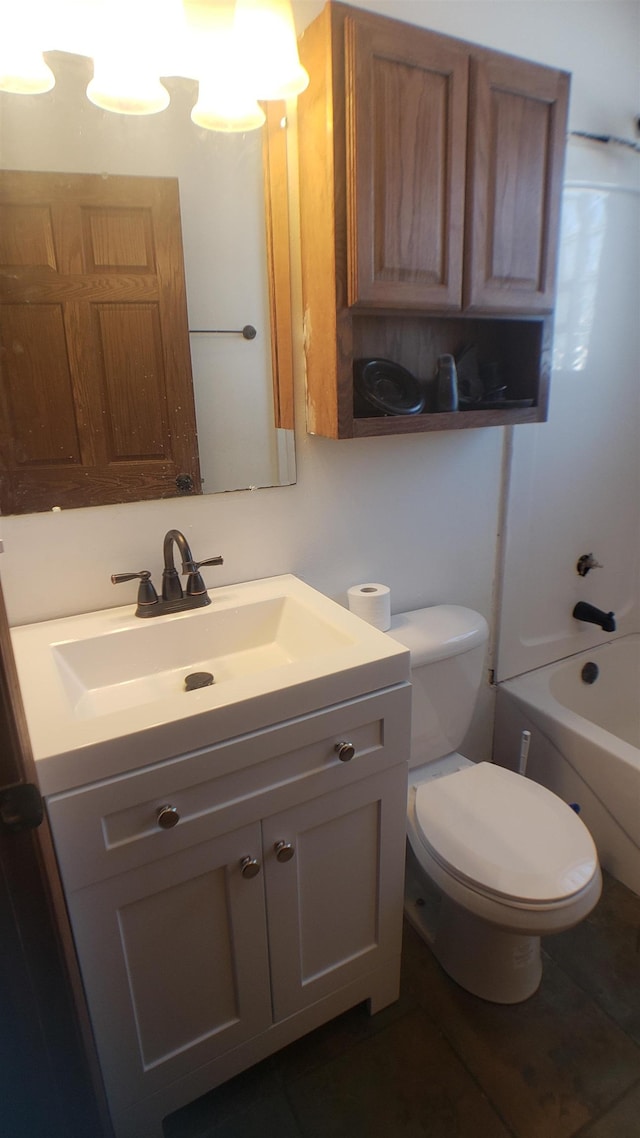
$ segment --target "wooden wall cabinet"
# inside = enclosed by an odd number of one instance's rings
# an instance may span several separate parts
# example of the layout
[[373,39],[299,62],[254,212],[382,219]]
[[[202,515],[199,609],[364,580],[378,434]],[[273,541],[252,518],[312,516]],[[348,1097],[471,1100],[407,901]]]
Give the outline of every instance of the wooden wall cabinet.
[[[329,3],[301,38],[301,56],[312,82],[298,101],[308,426],[310,432],[337,438],[543,420],[546,416],[550,344],[569,79],[567,74],[338,3]],[[472,344],[508,390],[508,406],[435,415],[431,385],[438,353],[457,353]],[[428,383],[425,414],[356,418],[353,406],[353,360],[378,356],[394,360]]]

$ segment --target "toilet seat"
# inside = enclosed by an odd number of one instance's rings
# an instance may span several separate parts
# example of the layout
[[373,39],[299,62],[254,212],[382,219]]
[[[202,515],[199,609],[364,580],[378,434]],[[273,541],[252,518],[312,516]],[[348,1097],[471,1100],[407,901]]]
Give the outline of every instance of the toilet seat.
[[473,892],[510,906],[533,908],[555,907],[568,902],[592,883],[598,868],[597,852],[588,830],[569,806],[546,789],[506,769],[481,762],[443,777],[422,782],[415,787],[412,805],[414,833],[431,858],[448,874]]

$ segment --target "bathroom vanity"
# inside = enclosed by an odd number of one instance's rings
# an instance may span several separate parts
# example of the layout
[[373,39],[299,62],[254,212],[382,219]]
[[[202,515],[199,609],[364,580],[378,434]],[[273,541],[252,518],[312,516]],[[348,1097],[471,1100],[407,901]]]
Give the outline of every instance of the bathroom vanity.
[[[211,608],[137,622],[132,607],[13,629],[14,649],[116,1138],[160,1138],[165,1115],[365,998],[374,1012],[398,997],[401,940],[407,771],[410,724],[409,655],[401,646],[296,579],[286,576],[211,591]],[[218,681],[205,689],[185,690],[184,673],[207,667]]]

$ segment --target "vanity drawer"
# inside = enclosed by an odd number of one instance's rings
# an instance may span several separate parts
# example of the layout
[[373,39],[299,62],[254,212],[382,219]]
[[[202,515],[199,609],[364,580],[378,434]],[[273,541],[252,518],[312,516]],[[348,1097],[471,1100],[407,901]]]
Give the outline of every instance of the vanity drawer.
[[[332,790],[404,761],[409,762],[411,685],[401,684],[380,694],[361,698],[205,749],[90,786],[50,797],[46,803],[61,871],[67,892],[173,853]],[[347,750],[341,759],[336,748],[343,743],[353,744],[354,754]],[[165,807],[164,821],[175,822],[170,828],[162,828],[158,813]]]

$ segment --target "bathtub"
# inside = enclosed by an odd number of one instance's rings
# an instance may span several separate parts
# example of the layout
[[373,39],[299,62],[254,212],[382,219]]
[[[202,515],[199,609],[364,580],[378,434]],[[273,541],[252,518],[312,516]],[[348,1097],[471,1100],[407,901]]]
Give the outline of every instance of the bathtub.
[[640,634],[626,636],[523,675],[498,684],[493,761],[517,770],[522,730],[530,730],[531,736],[526,775],[580,808],[580,816],[593,834],[603,868],[640,895]]

